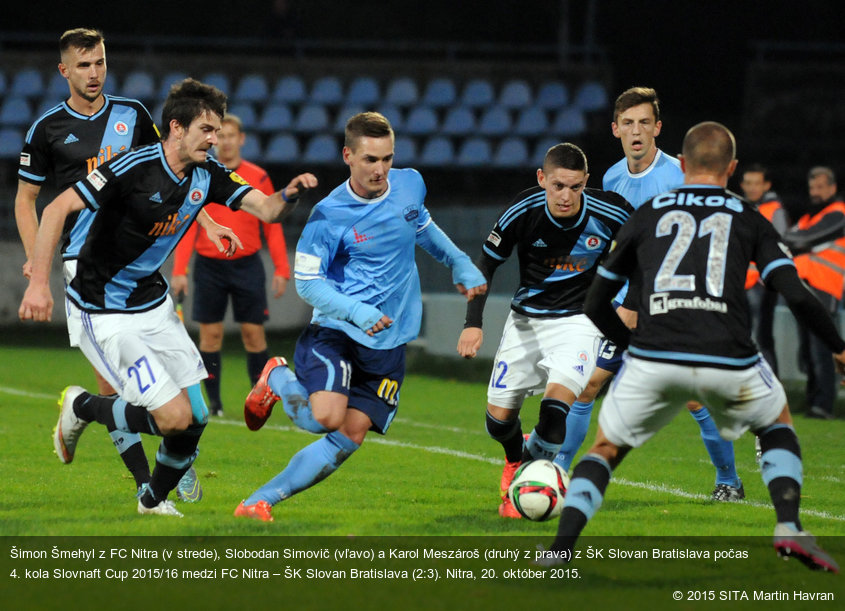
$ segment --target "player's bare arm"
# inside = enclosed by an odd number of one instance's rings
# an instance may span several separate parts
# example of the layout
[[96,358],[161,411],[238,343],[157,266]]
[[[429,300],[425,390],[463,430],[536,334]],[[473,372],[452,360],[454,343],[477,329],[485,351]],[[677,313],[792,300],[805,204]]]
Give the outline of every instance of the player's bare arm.
[[[243,248],[241,241],[232,229],[221,225],[215,222],[204,208],[198,215],[196,221],[205,230],[208,237],[221,253],[225,253],[227,257],[231,257],[235,253],[238,248]],[[222,243],[224,239],[227,240],[227,244]]]
[[267,223],[278,222],[286,212],[290,212],[292,205],[304,191],[317,186],[318,182],[316,177],[309,173],[303,173],[293,178],[285,188],[268,196],[256,189],[252,190],[242,198],[241,209]]
[[477,354],[483,343],[483,332],[481,328],[477,327],[466,327],[460,334],[457,349],[460,356],[464,358],[474,358]]
[[38,229],[38,218],[36,208],[36,201],[41,187],[24,181],[19,181],[15,202],[15,216],[18,229],[26,256],[22,271],[25,278],[31,278],[31,259],[34,248],[36,236]]

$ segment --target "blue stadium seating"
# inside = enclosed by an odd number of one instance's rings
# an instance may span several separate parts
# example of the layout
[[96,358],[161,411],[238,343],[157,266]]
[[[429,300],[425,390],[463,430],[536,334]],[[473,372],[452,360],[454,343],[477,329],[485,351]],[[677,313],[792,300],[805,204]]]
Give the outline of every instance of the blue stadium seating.
[[551,132],[561,137],[582,136],[587,130],[587,121],[584,112],[580,109],[574,106],[560,110],[555,117],[551,127]]
[[535,100],[535,105],[546,110],[563,108],[569,104],[569,91],[567,87],[564,83],[557,81],[545,81],[539,86]]
[[529,157],[529,153],[527,145],[524,139],[517,137],[509,137],[502,140],[497,148],[493,158],[493,166],[501,168],[512,168],[525,167],[528,163]]
[[45,96],[45,98],[41,101],[39,106],[33,116],[33,120],[42,116],[48,111],[60,104],[65,100],[61,99],[51,99]]
[[40,71],[34,68],[24,68],[16,73],[12,79],[8,89],[7,95],[14,97],[33,98],[44,95],[45,88],[44,81]]
[[399,107],[392,105],[386,105],[381,107],[377,110],[388,119],[395,132],[400,132],[404,130],[405,122],[405,118],[403,112]]
[[428,107],[421,106],[417,106],[410,111],[405,121],[404,131],[410,135],[419,136],[425,136],[433,134],[438,131],[438,118],[434,110]]
[[356,104],[351,105],[347,104],[339,109],[336,115],[333,130],[335,133],[342,134],[344,133],[346,124],[350,117],[365,110],[365,109],[362,105]]
[[530,165],[537,167],[541,167],[548,149],[562,142],[556,138],[546,137],[548,138],[542,138],[535,143],[530,159]]
[[23,131],[18,129],[4,127],[0,129],[0,159],[7,160],[18,159],[24,144],[24,140]]
[[463,136],[471,134],[476,131],[476,121],[475,116],[472,110],[466,107],[460,106],[456,106],[449,109],[444,118],[441,128],[442,133],[449,136]]
[[341,157],[341,153],[334,136],[326,134],[319,134],[312,137],[306,145],[303,156],[303,161],[309,163],[336,163],[340,161]]
[[417,157],[417,145],[415,139],[407,136],[397,136],[395,140],[394,151],[394,167],[411,167],[416,163]]
[[361,105],[369,108],[374,106],[380,100],[381,92],[379,84],[374,78],[365,76],[354,79],[350,85],[345,98],[345,104],[350,105]]
[[514,128],[515,135],[526,137],[543,136],[548,130],[548,117],[546,111],[538,107],[534,106],[525,109],[519,113]]
[[584,111],[589,112],[600,110],[607,108],[609,101],[607,93],[604,87],[600,82],[594,81],[588,81],[581,85],[575,95],[574,105]]
[[209,85],[216,87],[222,91],[228,96],[232,93],[230,77],[222,72],[210,72],[203,75],[201,81]]
[[288,131],[292,129],[293,123],[293,115],[290,109],[286,104],[274,102],[265,106],[261,114],[256,127],[258,131],[265,132],[269,132]]
[[258,124],[258,119],[257,114],[252,104],[243,102],[230,105],[227,109],[228,112],[240,118],[243,124],[244,131],[252,131],[256,129]]
[[455,160],[455,152],[454,147],[450,139],[443,136],[434,136],[426,141],[423,146],[419,158],[419,164],[425,166],[445,166],[454,164]]
[[329,129],[330,125],[328,112],[325,107],[319,104],[315,104],[309,103],[301,108],[294,121],[293,130],[298,133],[308,134],[325,131]]
[[262,103],[266,102],[269,96],[269,86],[265,77],[261,74],[253,73],[245,75],[241,78],[237,85],[233,95],[231,96],[235,102],[243,102]]
[[495,94],[493,86],[490,82],[485,79],[472,79],[466,83],[461,95],[461,104],[472,108],[477,108],[489,106],[493,104],[495,100]]
[[343,87],[340,79],[334,76],[325,76],[318,79],[313,83],[309,98],[311,103],[327,105],[338,105],[342,103],[344,98]]
[[242,158],[255,163],[261,163],[263,159],[261,144],[260,139],[254,136],[247,135],[245,139],[244,144],[241,148],[240,153]]
[[129,73],[124,81],[121,93],[123,97],[131,98],[140,100],[145,103],[152,101],[155,95],[155,85],[152,75],[144,71],[139,70]]
[[456,103],[457,99],[457,90],[455,84],[451,79],[445,78],[436,78],[428,82],[420,103],[423,105],[435,108],[442,108],[450,106]]
[[0,126],[28,128],[34,117],[29,103],[25,98],[19,97],[6,97],[0,107]]
[[400,77],[391,81],[388,86],[385,95],[385,102],[390,105],[394,105],[401,108],[406,108],[417,104],[419,97],[418,87],[415,81],[409,77]]
[[510,112],[501,106],[493,106],[484,111],[478,125],[478,131],[480,135],[497,137],[505,135],[511,130],[512,122]]
[[459,151],[457,159],[458,165],[465,167],[475,167],[490,164],[492,160],[492,148],[490,142],[486,138],[478,137],[472,137],[465,140],[462,144]]
[[530,85],[524,80],[519,79],[509,81],[504,85],[499,95],[498,104],[503,107],[509,109],[520,109],[528,107],[532,105],[532,91]]
[[189,76],[182,71],[171,71],[164,75],[161,79],[157,95],[157,99],[161,100],[165,100],[169,93],[171,86],[180,82]]
[[278,79],[273,91],[272,98],[273,101],[291,104],[301,104],[307,99],[308,95],[307,88],[304,79],[296,75],[287,75]]
[[270,163],[289,163],[298,160],[300,154],[299,145],[296,137],[289,134],[279,134],[272,137],[268,144],[264,154],[264,161]]
[[[57,70],[49,79],[44,94],[45,98],[63,100],[68,98],[69,94],[69,87],[67,79],[59,72]],[[112,75],[108,75],[107,82],[111,86]]]

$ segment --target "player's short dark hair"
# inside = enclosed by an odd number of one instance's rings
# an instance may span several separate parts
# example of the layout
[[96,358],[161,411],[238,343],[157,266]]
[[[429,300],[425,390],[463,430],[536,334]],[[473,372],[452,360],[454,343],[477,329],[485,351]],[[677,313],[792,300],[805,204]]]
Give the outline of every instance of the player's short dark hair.
[[104,35],[100,30],[88,28],[76,28],[65,31],[61,36],[59,45],[60,55],[71,48],[80,48],[85,50],[89,50],[100,44],[105,42]]
[[703,170],[718,173],[724,172],[736,155],[736,143],[733,134],[727,127],[720,123],[711,121],[707,121],[698,124],[689,129],[685,136],[682,147],[682,151],[687,171],[694,170]]
[[352,150],[354,150],[358,140],[362,137],[369,137],[378,138],[389,137],[394,138],[394,133],[391,124],[385,116],[377,112],[369,111],[353,115],[347,122],[345,128],[345,135],[344,146]]
[[827,184],[829,185],[836,184],[836,177],[834,172],[831,168],[824,166],[815,166],[809,170],[808,175],[808,181],[809,181],[819,176],[825,176],[827,179]]
[[553,146],[548,149],[545,155],[543,165],[543,170],[547,173],[556,168],[562,168],[571,170],[582,171],[586,174],[588,171],[587,159],[584,151],[574,144],[570,143],[561,143]]
[[748,166],[742,172],[743,176],[748,173],[759,173],[763,175],[763,179],[767,182],[771,182],[771,176],[769,171],[766,167],[759,163],[753,163]]
[[225,116],[227,105],[227,97],[220,89],[191,78],[187,78],[171,86],[162,110],[161,123],[161,134],[162,140],[166,140],[170,131],[170,122],[175,119],[179,124],[186,128],[206,111],[218,115],[221,119]]
[[658,96],[655,89],[648,87],[636,86],[628,89],[618,96],[615,102],[614,107],[613,121],[616,122],[620,114],[633,107],[645,103],[651,104],[654,113],[655,121],[660,121],[660,106]]

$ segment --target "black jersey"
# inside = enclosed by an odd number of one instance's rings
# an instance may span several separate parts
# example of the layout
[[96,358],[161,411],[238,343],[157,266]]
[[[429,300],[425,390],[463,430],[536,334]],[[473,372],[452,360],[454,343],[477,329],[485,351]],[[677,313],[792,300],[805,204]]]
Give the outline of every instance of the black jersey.
[[184,178],[178,178],[167,164],[161,142],[133,150],[102,165],[72,187],[89,208],[96,213],[87,238],[79,255],[77,273],[67,290],[68,296],[83,310],[95,312],[122,312],[143,311],[159,305],[166,297],[168,286],[159,269],[203,206],[210,201],[222,203],[235,210],[239,209],[242,198],[253,189],[236,174],[209,156],[206,162],[188,167]]
[[484,254],[499,263],[504,262],[516,247],[519,263],[520,283],[511,303],[512,310],[530,317],[559,317],[581,313],[586,292],[595,274],[600,257],[608,250],[614,236],[633,211],[627,201],[616,193],[586,188],[581,197],[581,211],[573,218],[555,219],[549,211],[544,190],[538,186],[521,193],[499,218],[483,246]]
[[633,277],[641,288],[637,306],[638,321],[628,348],[631,354],[645,359],[736,368],[749,366],[758,359],[758,350],[750,335],[750,319],[744,285],[749,262],[755,261],[763,279],[780,266],[793,264],[788,250],[769,221],[739,196],[717,186],[689,185],[657,196],[643,204],[619,233],[614,247],[598,271],[601,275],[614,280]]
[[[139,145],[158,141],[159,134],[146,108],[138,100],[105,95],[104,106],[91,117],[75,112],[65,101],[50,109],[33,123],[26,135],[24,146],[20,156],[18,175],[21,180],[41,186],[51,179],[60,190],[64,190],[116,155]],[[77,214],[69,216],[64,228],[62,250],[66,258],[75,258],[91,223],[90,215],[82,213],[80,225],[74,233],[74,248],[70,248],[70,232],[77,220]]]

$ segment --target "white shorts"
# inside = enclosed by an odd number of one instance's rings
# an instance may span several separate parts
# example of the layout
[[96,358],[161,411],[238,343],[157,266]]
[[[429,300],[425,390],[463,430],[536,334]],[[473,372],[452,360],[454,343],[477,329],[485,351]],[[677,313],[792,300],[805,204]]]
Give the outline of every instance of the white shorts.
[[577,396],[583,392],[595,368],[597,350],[601,337],[600,332],[584,314],[558,318],[532,318],[510,311],[504,327],[502,339],[495,358],[493,370],[488,388],[488,403],[507,409],[519,409],[526,397],[542,393],[550,382],[565,386]]
[[77,259],[63,261],[63,274],[65,290],[65,304],[67,327],[69,342],[71,347],[78,347],[80,337],[82,330],[81,315],[80,311],[67,296],[67,289],[76,274],[77,264]]
[[753,366],[739,370],[672,364],[636,358],[625,353],[623,367],[613,382],[599,412],[599,423],[605,436],[616,446],[639,447],[669,422],[692,399],[698,400],[707,407],[722,437],[727,440],[735,440],[748,430],[756,430],[774,423],[787,403],[784,389],[763,357]]
[[175,312],[172,300],[169,295],[161,305],[147,312],[95,314],[81,311],[80,348],[92,364],[127,402],[153,410],[165,404],[179,394],[181,390],[198,383],[208,376],[198,350]]

